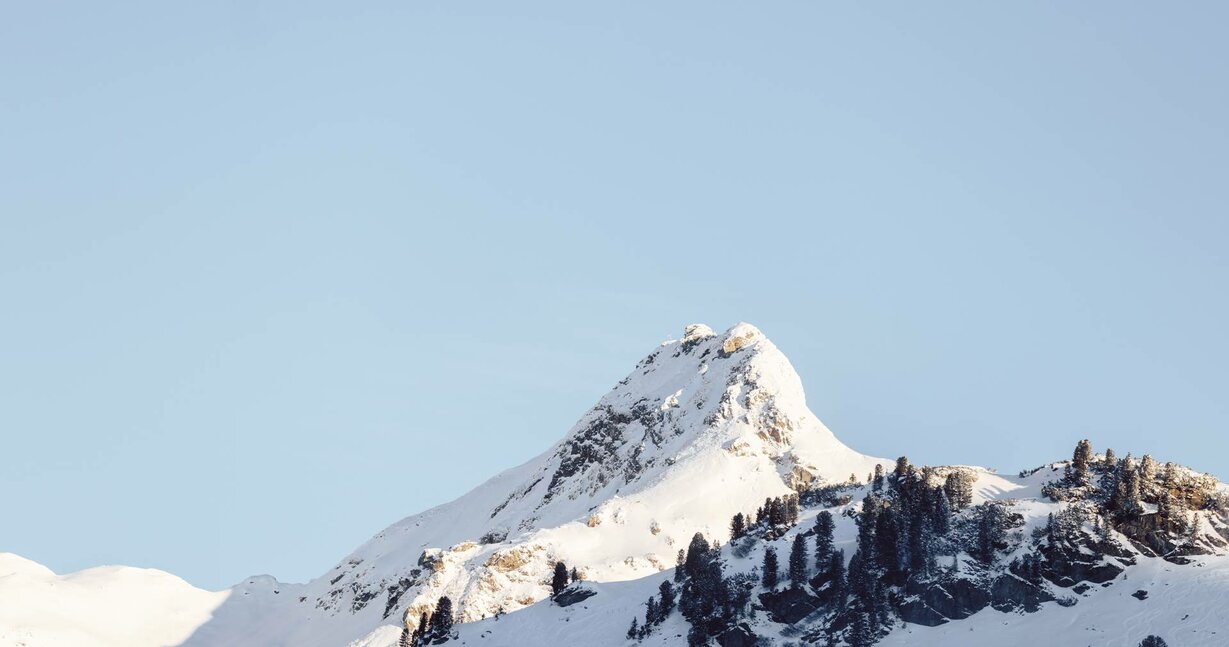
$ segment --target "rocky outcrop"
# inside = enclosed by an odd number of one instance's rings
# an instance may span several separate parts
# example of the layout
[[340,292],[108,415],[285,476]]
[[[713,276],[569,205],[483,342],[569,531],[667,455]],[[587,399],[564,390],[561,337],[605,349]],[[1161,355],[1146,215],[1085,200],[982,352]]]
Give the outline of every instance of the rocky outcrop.
[[759,596],[760,604],[774,622],[785,624],[793,624],[803,619],[821,607],[820,599],[801,588],[790,587],[779,591],[772,591],[764,593]]
[[554,603],[561,607],[567,607],[579,603],[598,594],[593,589],[577,584],[565,589],[553,598]]

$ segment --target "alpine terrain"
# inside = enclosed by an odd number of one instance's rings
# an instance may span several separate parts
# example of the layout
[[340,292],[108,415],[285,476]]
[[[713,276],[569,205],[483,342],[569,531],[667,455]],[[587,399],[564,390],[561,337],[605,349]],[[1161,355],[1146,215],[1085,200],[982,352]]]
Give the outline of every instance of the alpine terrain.
[[1037,645],[1229,645],[1229,617],[1220,610],[1229,592],[1229,488],[1212,477],[1148,456],[1123,456],[1079,440],[1069,458],[1011,475],[971,466],[915,466],[903,457],[889,460],[862,455],[839,441],[807,407],[800,379],[784,355],[756,328],[744,322],[720,334],[698,323],[652,351],[550,449],[454,501],[394,523],[312,582],[294,585],[259,575],[219,593],[200,591],[160,571],[105,567],[62,577],[14,555],[0,555],[0,646],[385,647],[433,644],[498,646],[534,645]]

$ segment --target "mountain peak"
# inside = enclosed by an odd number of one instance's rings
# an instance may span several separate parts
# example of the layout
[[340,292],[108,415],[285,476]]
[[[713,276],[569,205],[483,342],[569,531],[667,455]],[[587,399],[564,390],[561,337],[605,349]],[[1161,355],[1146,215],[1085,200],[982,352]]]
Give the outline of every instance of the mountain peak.
[[[457,500],[395,523],[350,555],[331,572],[305,586],[298,595],[322,618],[346,619],[315,626],[337,634],[314,637],[343,645],[348,623],[376,625],[407,613],[412,620],[446,594],[455,602],[459,620],[470,621],[529,606],[550,594],[541,577],[559,560],[576,567],[587,581],[610,582],[642,578],[673,567],[677,553],[697,531],[717,541],[729,538],[729,521],[735,513],[751,513],[766,500],[821,484],[847,481],[853,472],[861,477],[885,461],[860,454],[840,442],[806,406],[801,380],[784,354],[756,326],[740,322],[719,335],[705,323],[685,326],[682,338],[661,343],[591,407],[551,449],[526,463],[498,475]],[[257,597],[276,607],[290,598],[270,594]],[[384,595],[384,604],[368,603]]]

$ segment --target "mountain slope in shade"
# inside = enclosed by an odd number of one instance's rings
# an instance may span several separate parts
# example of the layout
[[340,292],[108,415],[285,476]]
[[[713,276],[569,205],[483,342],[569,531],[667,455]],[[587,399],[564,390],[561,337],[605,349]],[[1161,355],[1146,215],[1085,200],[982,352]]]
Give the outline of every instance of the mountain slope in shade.
[[663,342],[576,423],[561,441],[539,457],[499,475],[455,501],[398,522],[355,551],[330,572],[306,585],[287,585],[257,577],[241,584],[212,627],[206,626],[187,643],[194,646],[233,644],[237,631],[263,645],[343,645],[386,623],[399,623],[407,613],[412,622],[443,594],[457,602],[459,620],[472,621],[524,608],[549,596],[545,575],[557,559],[577,566],[587,581],[614,582],[645,577],[673,567],[677,553],[697,530],[716,537],[727,536],[730,517],[805,485],[848,480],[852,473],[862,477],[885,461],[861,455],[844,445],[807,409],[801,381],[784,355],[754,325],[738,324],[721,335],[700,324],[688,326],[681,339]]
[[0,645],[35,647],[156,647],[179,644],[210,618],[211,611],[223,603],[229,593],[200,591],[173,575],[158,570],[123,567],[100,567],[65,575],[57,575],[49,569],[10,553],[0,553]]

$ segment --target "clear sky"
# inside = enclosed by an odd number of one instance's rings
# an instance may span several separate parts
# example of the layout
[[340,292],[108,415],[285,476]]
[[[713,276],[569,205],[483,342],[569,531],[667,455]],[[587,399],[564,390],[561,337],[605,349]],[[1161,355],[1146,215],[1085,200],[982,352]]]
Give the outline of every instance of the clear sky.
[[856,450],[923,463],[974,463],[1012,472],[1066,456],[1079,438],[1229,476],[1229,260],[1229,48],[1226,3],[990,2],[236,3],[5,2],[0,13],[0,546],[65,571],[111,562],[162,568],[214,589],[261,571],[298,581],[320,574],[388,523],[452,497],[545,449],[657,343],[699,320],[721,330],[743,319],[758,325],[796,364],[814,411]]

